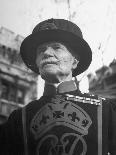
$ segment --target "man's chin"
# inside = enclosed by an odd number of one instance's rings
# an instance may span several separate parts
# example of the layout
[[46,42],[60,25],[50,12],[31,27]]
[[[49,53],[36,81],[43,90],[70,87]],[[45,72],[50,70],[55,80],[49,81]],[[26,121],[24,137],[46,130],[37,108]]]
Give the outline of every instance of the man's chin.
[[45,75],[52,76],[59,74],[58,73],[57,69],[51,69],[53,68],[49,69],[44,69],[42,72],[43,76],[45,73]]
[[59,83],[59,77],[58,79],[59,75],[58,77],[59,73],[57,70],[52,71],[54,70],[48,70],[44,72],[43,71],[40,73],[42,78],[43,79],[48,82],[53,83]]
[[42,79],[43,79],[49,83],[59,83],[59,79],[57,78],[56,74],[51,73],[53,74],[48,73],[50,74],[43,74],[41,75]]

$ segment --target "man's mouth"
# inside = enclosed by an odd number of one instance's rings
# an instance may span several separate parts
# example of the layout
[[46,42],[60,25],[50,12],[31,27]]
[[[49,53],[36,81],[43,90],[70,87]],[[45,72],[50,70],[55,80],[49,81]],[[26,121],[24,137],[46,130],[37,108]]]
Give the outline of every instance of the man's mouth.
[[57,65],[58,63],[58,61],[52,61],[48,60],[50,61],[47,60],[40,63],[42,64],[39,64],[43,67],[46,65],[50,65],[54,64]]

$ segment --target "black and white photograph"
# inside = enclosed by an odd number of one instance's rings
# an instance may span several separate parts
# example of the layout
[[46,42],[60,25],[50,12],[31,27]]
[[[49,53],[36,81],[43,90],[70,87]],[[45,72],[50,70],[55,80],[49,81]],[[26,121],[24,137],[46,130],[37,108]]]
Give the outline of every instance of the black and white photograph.
[[116,1],[114,0],[0,0],[0,155],[116,155]]

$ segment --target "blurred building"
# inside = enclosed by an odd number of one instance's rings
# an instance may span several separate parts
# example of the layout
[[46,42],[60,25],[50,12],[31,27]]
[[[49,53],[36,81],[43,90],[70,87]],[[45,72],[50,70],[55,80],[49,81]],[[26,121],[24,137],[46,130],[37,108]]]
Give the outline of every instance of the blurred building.
[[110,64],[109,66],[104,66],[99,69],[96,71],[96,75],[94,75],[90,73],[89,75],[88,73],[89,85],[89,90],[91,93],[99,95],[103,97],[112,99],[116,99],[116,59],[114,59]]
[[4,122],[8,117],[12,111],[23,106],[29,102],[37,97],[37,85],[36,83],[37,79],[37,75],[26,68],[26,67],[22,61],[21,56],[20,58],[19,50],[21,43],[24,38],[22,36],[14,34],[14,33],[7,29],[3,27],[0,30],[0,123]]
[[115,74],[116,72],[116,59],[115,59],[110,63],[109,67],[111,68],[113,74]]

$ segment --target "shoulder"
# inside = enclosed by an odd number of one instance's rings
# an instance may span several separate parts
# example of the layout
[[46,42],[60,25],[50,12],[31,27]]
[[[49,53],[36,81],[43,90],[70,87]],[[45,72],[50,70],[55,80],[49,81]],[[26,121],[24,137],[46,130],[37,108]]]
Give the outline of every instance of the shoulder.
[[30,102],[22,108],[22,110],[25,109],[27,113],[29,110],[30,112],[37,108],[37,107],[41,101],[40,102],[41,98],[37,100],[34,100]]
[[7,125],[14,124],[16,125],[20,123],[21,118],[21,114],[22,108],[21,108],[14,110],[9,116],[7,122],[5,123],[9,124]]
[[46,102],[50,101],[51,97],[47,96],[49,97],[45,96],[42,96],[42,97],[36,100],[34,100],[27,104],[24,108],[25,108],[27,112],[30,111],[30,112],[34,110],[35,112],[38,108],[39,110],[45,103],[46,105]]
[[113,110],[115,113],[116,111],[116,99],[106,99],[105,102],[105,104],[108,104],[112,111]]

